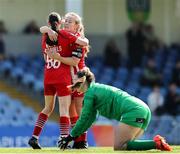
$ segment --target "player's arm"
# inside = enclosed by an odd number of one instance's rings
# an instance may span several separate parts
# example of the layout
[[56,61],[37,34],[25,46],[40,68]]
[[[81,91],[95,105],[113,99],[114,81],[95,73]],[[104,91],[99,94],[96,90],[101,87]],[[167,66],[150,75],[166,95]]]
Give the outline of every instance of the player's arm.
[[94,121],[95,121],[97,112],[94,108],[93,104],[94,100],[93,102],[93,97],[92,95],[90,96],[91,95],[87,96],[86,94],[84,101],[83,107],[82,110],[81,115],[77,122],[73,128],[70,134],[73,137],[77,137],[84,133],[89,128],[90,128]]
[[44,34],[47,33],[51,41],[56,41],[58,36],[58,33],[53,30],[47,26],[43,26],[41,27],[40,28],[40,32]]
[[46,37],[43,33],[41,43],[42,48],[42,52],[44,59],[45,63],[47,59],[46,48]]
[[[52,29],[47,26],[43,26],[41,27],[40,28],[40,32],[43,33],[47,33],[50,38],[52,41],[56,41],[57,40],[57,36],[58,36],[57,32],[53,31]],[[89,40],[87,38],[77,37],[75,43],[80,45],[83,46],[88,46],[89,44]],[[69,33],[69,35],[74,35],[68,32],[65,34]]]
[[82,56],[82,48],[78,48],[72,52],[72,57],[62,57],[59,53],[48,51],[47,52],[48,57],[53,58],[51,59],[55,59],[62,62],[63,63],[67,65],[73,66],[77,66]]
[[76,41],[75,42],[75,43],[80,45],[83,46],[88,46],[89,44],[89,40],[86,38],[78,37]]
[[59,33],[69,39],[69,43],[71,44],[75,43],[81,46],[88,46],[89,44],[89,40],[87,38],[83,37],[77,36],[74,34],[65,30],[60,30],[60,32]]

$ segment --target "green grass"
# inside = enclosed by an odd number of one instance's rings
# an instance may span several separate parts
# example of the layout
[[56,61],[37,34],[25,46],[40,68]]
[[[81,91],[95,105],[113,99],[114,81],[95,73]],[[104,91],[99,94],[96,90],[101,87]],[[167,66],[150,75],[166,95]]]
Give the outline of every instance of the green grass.
[[0,154],[4,153],[5,154],[57,154],[55,153],[60,154],[64,153],[67,154],[89,154],[87,153],[96,154],[101,154],[118,153],[128,153],[139,154],[156,153],[165,153],[172,154],[177,153],[175,154],[180,154],[180,146],[173,146],[173,151],[171,152],[165,152],[157,150],[139,151],[113,151],[113,148],[111,147],[98,147],[92,148],[92,147],[87,150],[67,150],[63,151],[56,148],[44,148],[41,150],[34,150],[30,148],[0,148]]

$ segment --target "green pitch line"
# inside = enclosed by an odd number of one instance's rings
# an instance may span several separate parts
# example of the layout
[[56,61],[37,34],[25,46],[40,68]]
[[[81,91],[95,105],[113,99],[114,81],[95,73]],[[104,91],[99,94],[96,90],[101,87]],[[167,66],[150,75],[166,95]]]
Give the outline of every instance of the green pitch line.
[[103,154],[116,153],[120,154],[124,153],[129,154],[129,153],[136,154],[150,154],[161,153],[176,154],[180,154],[180,146],[173,146],[173,151],[171,152],[165,152],[157,150],[141,151],[113,151],[113,148],[111,147],[90,147],[89,149],[85,150],[67,150],[63,151],[56,148],[44,148],[41,150],[34,150],[30,148],[0,148],[0,154],[64,154],[62,153],[67,154]]

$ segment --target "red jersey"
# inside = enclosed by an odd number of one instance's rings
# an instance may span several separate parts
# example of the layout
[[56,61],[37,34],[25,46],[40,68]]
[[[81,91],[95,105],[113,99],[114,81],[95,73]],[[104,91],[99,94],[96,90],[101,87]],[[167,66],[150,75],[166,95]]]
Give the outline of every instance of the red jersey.
[[[71,79],[70,66],[62,63],[60,61],[49,58],[46,53],[47,46],[46,43],[46,35],[43,35],[42,40],[42,46],[44,54],[45,54],[46,62],[44,73],[44,83],[46,84],[50,84],[63,83],[67,85],[70,85],[71,83]],[[78,37],[64,30],[60,30],[58,34],[58,46],[49,47],[51,48],[49,49],[54,51],[52,52],[56,52],[60,54],[61,56],[66,57],[71,57],[72,55],[72,44],[74,44]]]

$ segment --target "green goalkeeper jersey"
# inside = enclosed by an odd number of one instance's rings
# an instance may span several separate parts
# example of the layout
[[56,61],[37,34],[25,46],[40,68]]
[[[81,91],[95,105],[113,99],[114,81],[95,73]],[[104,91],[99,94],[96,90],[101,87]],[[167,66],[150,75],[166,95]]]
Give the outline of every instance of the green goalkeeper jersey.
[[[144,102],[137,98],[128,94],[128,93],[117,88],[110,86],[92,82],[94,83],[91,83],[88,89],[85,94],[83,104],[81,115],[73,129],[72,128],[71,135],[74,137],[81,135],[84,132],[90,127],[95,120],[96,119],[96,115],[98,114],[105,117],[109,119],[114,119],[120,121],[121,121],[123,115],[128,115],[125,113],[130,113],[134,110],[135,111],[139,109],[145,110],[149,110],[147,106]],[[138,112],[133,114],[139,114],[137,113],[141,114],[143,112]],[[134,115],[130,116],[129,117],[129,118],[134,117]]]

